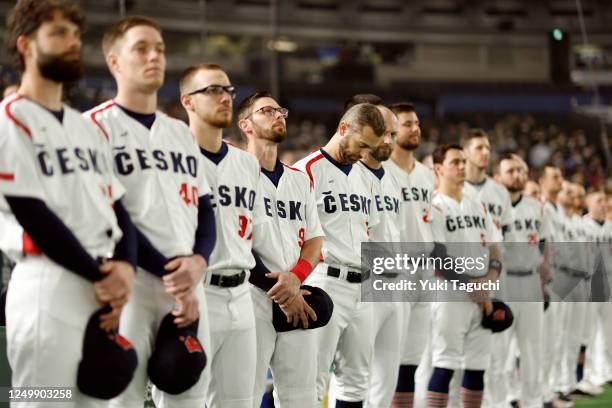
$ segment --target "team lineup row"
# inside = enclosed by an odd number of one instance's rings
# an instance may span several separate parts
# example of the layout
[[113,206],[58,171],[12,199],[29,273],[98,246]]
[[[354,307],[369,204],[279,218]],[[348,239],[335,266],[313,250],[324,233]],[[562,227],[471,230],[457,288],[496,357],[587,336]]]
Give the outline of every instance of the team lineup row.
[[[286,111],[268,92],[253,93],[236,107],[236,123],[248,142],[246,152],[222,141],[222,132],[233,122],[235,89],[223,68],[211,63],[187,67],[180,79],[181,102],[189,117],[188,125],[157,111],[157,93],[165,78],[164,42],[159,24],[146,17],[127,17],[110,26],[101,42],[105,59],[118,87],[116,97],[83,114],[61,103],[63,84],[81,77],[80,36],[84,20],[77,5],[57,0],[20,0],[7,18],[8,44],[22,75],[18,92],[3,99],[0,114],[0,249],[15,260],[6,300],[7,351],[14,387],[76,387],[73,400],[56,406],[85,407],[143,407],[148,380],[153,383],[152,396],[157,407],[258,407],[266,388],[267,368],[272,368],[275,405],[282,407],[317,407],[329,392],[337,407],[401,407],[450,405],[504,407],[515,399],[525,407],[570,403],[565,395],[583,385],[584,354],[595,348],[602,364],[587,371],[601,382],[612,378],[612,303],[589,304],[593,277],[610,263],[611,224],[606,219],[606,194],[596,191],[587,196],[588,215],[582,219],[583,188],[562,180],[560,169],[548,165],[540,181],[545,204],[523,193],[527,180],[526,165],[519,156],[505,155],[499,161],[495,181],[486,175],[491,150],[486,133],[474,129],[460,145],[438,145],[432,156],[432,170],[413,157],[420,140],[418,114],[409,102],[386,107],[378,97],[365,94],[351,98],[330,142],[290,167],[278,161],[278,146],[287,138]],[[372,276],[360,263],[362,242],[422,242],[427,252],[456,256],[449,243],[476,243],[490,261],[478,271],[467,273],[423,267],[414,272],[425,281],[453,280],[480,285],[499,281],[540,301],[495,303],[489,290],[449,293],[449,302],[361,302],[361,288]],[[553,251],[548,242],[601,242],[590,253]],[[503,242],[526,242],[534,244],[514,254]],[[546,296],[572,301],[543,306]],[[494,327],[510,325],[512,313],[514,324],[495,334],[482,320]],[[17,406],[42,407],[48,402],[28,401]],[[515,383],[517,355],[520,359],[521,380]],[[591,347],[597,334],[602,336],[604,347]],[[96,359],[94,350],[113,350]]]

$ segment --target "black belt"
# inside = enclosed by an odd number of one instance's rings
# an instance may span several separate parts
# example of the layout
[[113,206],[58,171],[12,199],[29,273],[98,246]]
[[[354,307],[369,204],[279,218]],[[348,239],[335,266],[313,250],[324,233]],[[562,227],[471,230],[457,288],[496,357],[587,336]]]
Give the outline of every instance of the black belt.
[[559,267],[558,270],[573,277],[586,279],[589,277],[588,273],[583,271],[571,268],[565,267]]
[[510,276],[518,276],[520,277],[532,275],[534,273],[533,270],[508,270],[507,273]]
[[221,287],[235,287],[240,285],[245,282],[246,277],[246,273],[247,272],[243,271],[237,274],[227,276],[223,275],[213,274],[210,280],[210,284]]
[[[360,283],[368,279],[370,275],[370,270],[366,270],[364,273],[348,271],[346,276],[346,280],[351,283]],[[337,268],[329,266],[327,269],[327,275],[333,277],[339,278],[341,274],[341,270]]]

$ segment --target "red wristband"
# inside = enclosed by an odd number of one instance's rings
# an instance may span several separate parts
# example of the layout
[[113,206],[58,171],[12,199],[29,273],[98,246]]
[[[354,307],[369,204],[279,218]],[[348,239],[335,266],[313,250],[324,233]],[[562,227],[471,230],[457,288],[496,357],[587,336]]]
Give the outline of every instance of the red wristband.
[[41,255],[42,253],[28,234],[24,231],[22,235],[22,251],[23,255]]
[[290,272],[294,273],[300,280],[302,282],[307,278],[312,271],[312,266],[308,261],[304,259],[300,259],[297,263],[291,270]]

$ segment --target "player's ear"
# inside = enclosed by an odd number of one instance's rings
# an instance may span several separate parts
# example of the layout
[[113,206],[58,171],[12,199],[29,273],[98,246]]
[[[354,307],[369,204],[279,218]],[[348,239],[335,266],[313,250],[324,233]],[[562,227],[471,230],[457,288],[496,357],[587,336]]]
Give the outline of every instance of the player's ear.
[[24,35],[20,35],[17,39],[16,42],[16,46],[18,51],[23,57],[25,60],[25,56],[28,55],[29,51],[29,45],[31,40],[29,37]]
[[238,121],[238,126],[241,131],[246,135],[248,135],[250,131],[250,124],[248,120],[243,118]]
[[433,166],[433,170],[436,176],[439,176],[441,171],[442,165],[438,163],[434,163]]
[[116,54],[114,52],[110,52],[106,55],[105,59],[108,67],[111,72],[112,73],[116,71],[118,67]]
[[347,131],[349,126],[347,122],[343,121],[341,121],[338,127],[338,133],[342,136],[344,137]]
[[182,95],[181,94],[180,100],[181,104],[186,111],[192,111],[193,109],[192,104],[192,100],[190,96],[186,94]]

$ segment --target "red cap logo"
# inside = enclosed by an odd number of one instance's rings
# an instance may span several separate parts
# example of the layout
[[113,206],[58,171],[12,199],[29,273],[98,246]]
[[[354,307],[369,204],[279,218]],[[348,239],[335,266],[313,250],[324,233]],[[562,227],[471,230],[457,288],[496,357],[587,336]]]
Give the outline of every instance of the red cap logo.
[[187,349],[189,353],[199,352],[203,352],[203,349],[198,339],[191,336],[183,337],[185,336],[180,336],[179,340],[183,342]]
[[123,350],[128,350],[132,348],[133,347],[130,341],[128,340],[124,337],[118,334],[116,334],[113,339],[117,345],[118,344]]
[[496,321],[501,321],[505,320],[505,310],[503,309],[498,309],[500,310],[496,310],[493,315],[493,320]]

